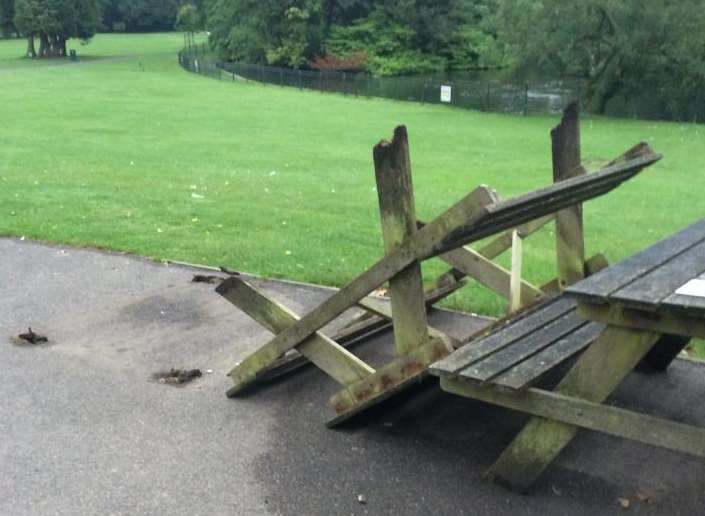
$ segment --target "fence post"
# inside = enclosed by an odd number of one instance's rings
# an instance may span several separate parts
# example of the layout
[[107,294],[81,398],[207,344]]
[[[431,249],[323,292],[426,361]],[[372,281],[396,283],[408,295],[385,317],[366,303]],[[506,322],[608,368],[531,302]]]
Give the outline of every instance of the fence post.
[[302,88],[302,73],[301,69],[298,69],[298,73],[299,87],[300,91]]
[[529,91],[529,87],[528,83],[525,83],[524,106],[524,116],[528,116],[528,107]]

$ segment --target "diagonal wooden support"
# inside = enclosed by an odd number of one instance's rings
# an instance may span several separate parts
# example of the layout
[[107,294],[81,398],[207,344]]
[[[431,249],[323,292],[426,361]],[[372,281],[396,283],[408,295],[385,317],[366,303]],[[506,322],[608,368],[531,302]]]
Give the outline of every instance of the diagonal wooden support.
[[558,422],[599,432],[705,458],[705,429],[639,413],[624,409],[558,393],[535,388],[513,392],[475,384],[458,378],[442,377],[440,381],[443,390],[462,396],[483,401]]
[[302,317],[299,322],[278,334],[269,342],[249,356],[229,373],[235,384],[228,392],[228,396],[233,396],[242,389],[257,378],[261,371],[287,351],[293,348],[310,335],[331,321],[371,292],[416,261],[432,255],[434,251],[443,241],[448,229],[460,227],[469,221],[478,221],[487,214],[486,206],[498,201],[496,194],[485,187],[480,187],[464,198],[427,226],[415,233],[365,272],[325,301],[316,309]]
[[[393,140],[389,142],[383,141],[374,147],[373,155],[385,252],[389,254],[407,238],[416,231],[416,221],[407,132],[405,126],[400,126],[395,129]],[[395,343],[397,355],[402,356],[425,343],[428,339],[426,311],[420,261],[415,261],[389,279],[389,294],[391,302]]]
[[[232,276],[219,285],[216,290],[219,294],[249,315],[259,323],[273,333],[278,333],[296,323],[300,319],[297,315],[284,306],[268,297],[262,292],[237,276]],[[375,370],[331,339],[320,333],[316,332],[298,345],[296,349],[313,363],[342,385],[347,385],[364,378],[375,372]]]
[[[511,272],[483,256],[478,252],[466,247],[462,247],[443,254],[438,257],[465,275],[475,280],[506,299],[510,299],[511,285]],[[545,295],[541,290],[525,280],[520,280],[520,305],[530,304]]]
[[[589,347],[555,389],[558,394],[580,398],[590,402],[601,403],[613,392],[626,376],[650,350],[660,336],[655,333],[616,327],[609,327]],[[487,475],[518,490],[524,490],[531,486],[545,469],[574,437],[578,430],[576,426],[560,421],[535,417],[531,419],[490,469]]]

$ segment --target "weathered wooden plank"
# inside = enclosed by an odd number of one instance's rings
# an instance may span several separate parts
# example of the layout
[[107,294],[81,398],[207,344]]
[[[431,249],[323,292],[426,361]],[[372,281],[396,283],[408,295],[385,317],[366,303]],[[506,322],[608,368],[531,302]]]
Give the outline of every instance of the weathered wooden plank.
[[[687,282],[701,274],[705,269],[705,232],[701,241],[677,254],[672,255],[671,258],[610,294],[608,299],[618,301],[624,305],[649,311],[656,311],[662,301],[674,294],[675,290]],[[688,296],[682,296],[686,302],[689,300]],[[675,304],[676,309],[683,305]],[[691,304],[692,308],[697,305]],[[695,300],[700,298],[691,298]]]
[[641,157],[611,166],[589,174],[572,178],[526,194],[493,204],[481,221],[461,225],[455,229],[449,230],[430,256],[434,256],[455,248],[552,213],[559,211],[564,208],[604,194],[612,190],[644,169],[661,159],[661,155],[652,153]]
[[[273,333],[278,333],[296,323],[298,316],[286,307],[271,299],[262,292],[238,277],[234,276],[224,281],[216,290],[219,294],[249,315],[259,323]],[[343,385],[348,385],[374,373],[374,369],[332,340],[320,333],[315,333],[297,346],[298,351],[335,380]]]
[[579,427],[651,445],[705,458],[705,429],[700,428],[616,407],[544,390],[532,388],[519,393],[503,392],[496,389],[471,384],[455,378],[443,378],[440,386],[448,392],[527,413],[575,427]]
[[[523,256],[522,243],[522,239],[518,232],[514,231],[512,235],[512,250],[510,280],[509,295],[509,312],[515,312],[519,310],[524,303],[522,303],[522,260]],[[532,299],[525,304],[529,304],[537,298],[543,297],[539,290],[532,286],[534,290]]]
[[489,355],[484,357],[458,372],[458,376],[463,378],[481,382],[487,382],[533,355],[550,346],[555,342],[569,335],[583,326],[587,323],[580,319],[574,310],[567,313],[519,339]]
[[[576,363],[556,388],[556,392],[565,396],[581,398],[589,402],[602,403],[646,354],[658,339],[658,334],[617,327],[608,327],[580,357]],[[531,485],[574,437],[578,427],[560,421],[533,417],[489,470],[489,475],[514,488],[525,489]]]
[[[416,231],[416,221],[407,131],[403,125],[395,129],[392,142],[383,141],[374,147],[373,154],[385,253],[389,254],[407,238]],[[405,355],[428,340],[426,309],[423,294],[423,286],[420,262],[416,260],[389,280],[389,295],[391,302],[396,353],[400,356]]]
[[493,379],[491,383],[510,389],[516,390],[523,389],[535,382],[544,374],[582,351],[594,341],[604,329],[604,324],[590,322],[555,342],[550,346],[515,366],[503,374]]
[[705,238],[705,219],[702,219],[673,235],[658,242],[647,249],[613,265],[606,269],[566,289],[567,293],[581,300],[594,303],[605,303],[610,295],[618,289],[660,266],[671,258],[696,244]]
[[299,322],[276,335],[273,339],[246,358],[229,373],[235,384],[228,392],[233,395],[256,379],[263,369],[314,332],[324,326],[406,267],[424,256],[430,256],[449,230],[473,220],[479,220],[487,215],[487,206],[498,201],[496,194],[484,187],[479,187],[422,229],[416,232],[392,253],[387,255],[312,311],[302,317]]
[[509,319],[506,326],[495,329],[492,333],[464,346],[445,359],[432,366],[433,374],[440,376],[453,375],[461,370],[491,354],[534,332],[566,314],[575,311],[575,302],[562,296],[548,302],[513,319]]
[[[556,242],[557,264],[559,285],[562,289],[583,279],[584,275],[585,250],[583,232],[582,206],[577,204],[559,211],[556,215]],[[581,164],[579,110],[579,102],[574,102],[565,108],[561,123],[551,131],[553,168],[554,183],[586,174],[585,170]]]
[[453,342],[440,339],[433,339],[402,357],[399,357],[377,370],[376,373],[340,391],[331,397],[330,402],[337,416],[327,422],[327,426],[331,427],[338,424],[369,407],[412,385],[427,375],[429,365],[447,355],[453,347]]
[[[473,249],[461,247],[443,254],[439,258],[452,266],[455,270],[459,270],[465,276],[469,277],[505,298],[509,300],[511,289],[511,272],[486,258]],[[520,304],[529,304],[544,296],[541,290],[521,278],[518,283]]]
[[587,303],[580,302],[577,309],[580,316],[586,319],[623,327],[634,328],[666,334],[670,334],[705,339],[705,320],[701,317],[692,317],[680,312],[669,312],[664,307],[657,313],[647,312],[626,307],[617,303],[608,305]]

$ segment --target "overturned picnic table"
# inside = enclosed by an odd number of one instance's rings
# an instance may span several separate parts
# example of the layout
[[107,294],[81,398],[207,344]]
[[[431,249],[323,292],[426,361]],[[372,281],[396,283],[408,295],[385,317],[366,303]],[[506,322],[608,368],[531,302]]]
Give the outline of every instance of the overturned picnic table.
[[[505,200],[485,185],[476,188],[437,217],[427,223],[416,220],[408,138],[405,126],[396,127],[392,141],[382,141],[374,147],[373,153],[385,255],[372,266],[307,314],[298,315],[236,275],[223,282],[215,291],[276,335],[271,340],[238,362],[229,374],[234,384],[227,392],[230,397],[238,396],[251,386],[277,373],[280,367],[290,368],[294,362],[287,360],[294,352],[308,360],[342,387],[329,399],[335,415],[326,424],[333,426],[427,377],[429,366],[465,344],[428,324],[427,311],[429,305],[460,288],[465,277],[472,278],[509,301],[509,313],[516,313],[526,306],[549,299],[569,285],[607,264],[601,254],[586,258],[583,236],[582,203],[608,193],[662,158],[645,143],[637,144],[595,172],[588,173],[581,162],[578,105],[573,103],[565,111],[561,122],[551,133],[554,184]],[[544,285],[536,287],[521,277],[521,240],[553,220],[555,224],[557,278]],[[395,358],[375,368],[348,350],[349,337],[376,324],[375,317],[391,321],[394,333]],[[333,339],[319,330],[354,306],[369,313]],[[436,257],[452,267],[429,285],[424,286],[420,263]],[[491,260],[510,247],[513,254],[511,271]],[[390,297],[383,299],[370,294],[387,283]],[[488,237],[495,237],[477,250],[468,246]]]
[[[446,391],[535,415],[487,472],[490,477],[520,490],[527,489],[573,438],[580,427],[657,446],[705,457],[705,429],[650,416],[603,403],[630,372],[639,367],[664,371],[692,337],[705,338],[705,223],[704,219],[640,252],[567,288],[564,294],[510,322],[430,367],[431,372],[441,378],[441,387]],[[578,359],[553,390],[534,387],[535,383],[562,362],[577,355]]]

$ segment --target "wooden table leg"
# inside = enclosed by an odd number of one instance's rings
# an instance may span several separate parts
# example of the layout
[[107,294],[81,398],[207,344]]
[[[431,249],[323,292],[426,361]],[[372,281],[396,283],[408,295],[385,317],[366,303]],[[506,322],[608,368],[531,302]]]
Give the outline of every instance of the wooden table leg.
[[[613,326],[608,326],[605,330],[583,354],[557,387],[556,392],[568,396],[572,396],[599,403],[603,402],[651,349],[661,336],[655,333]],[[533,417],[493,465],[487,473],[489,477],[518,490],[526,490],[574,437],[579,427],[539,417]]]

